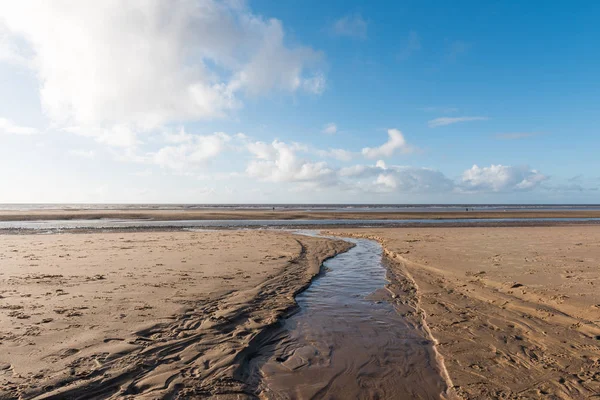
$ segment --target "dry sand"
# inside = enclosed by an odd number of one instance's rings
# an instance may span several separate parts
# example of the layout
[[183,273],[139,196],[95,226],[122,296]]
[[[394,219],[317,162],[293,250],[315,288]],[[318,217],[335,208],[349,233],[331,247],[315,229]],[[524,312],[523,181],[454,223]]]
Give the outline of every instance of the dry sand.
[[0,211],[0,221],[56,220],[89,219],[111,218],[118,219],[149,219],[165,221],[188,220],[312,220],[335,219],[366,220],[415,219],[471,219],[544,218],[600,218],[600,211],[521,211],[499,212],[495,211],[485,212],[472,211],[466,212],[349,212],[286,210],[187,210],[183,211],[179,209],[173,210],[60,210],[44,210],[14,211],[4,210]]
[[48,399],[104,397],[119,393],[137,398],[159,398],[176,390],[183,398],[223,393],[241,393],[248,390],[235,378],[244,372],[255,338],[294,306],[293,296],[305,287],[319,270],[322,260],[349,248],[347,243],[270,231],[203,231],[205,232],[111,233],[0,236],[0,399],[41,398]]
[[[271,326],[294,307],[293,296],[306,287],[324,259],[347,249],[348,244],[278,231],[235,231],[96,233],[40,235],[0,235],[0,399],[25,398],[53,399],[122,396],[134,398],[159,398],[175,392],[182,398],[244,398],[245,394],[256,394],[256,385],[245,381],[254,354]],[[557,226],[508,228],[405,228],[335,229],[334,234],[373,238],[384,246],[389,269],[391,299],[407,306],[398,308],[409,322],[415,320],[434,342],[455,396],[470,399],[507,398],[546,398],[583,399],[600,395],[600,226]]]
[[600,228],[593,226],[565,227],[477,228],[433,228],[333,230],[334,234],[373,238],[382,244],[389,259],[391,284],[389,288],[417,308],[423,323],[438,343],[437,348],[443,358],[456,394],[467,399],[510,398],[540,398],[585,399],[600,396]]

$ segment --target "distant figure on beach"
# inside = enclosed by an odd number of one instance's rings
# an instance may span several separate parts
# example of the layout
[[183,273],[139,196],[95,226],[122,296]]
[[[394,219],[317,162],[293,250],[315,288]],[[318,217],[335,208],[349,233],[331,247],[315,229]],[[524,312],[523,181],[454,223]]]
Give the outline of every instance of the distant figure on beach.
[[467,213],[469,210],[467,207],[466,209]]

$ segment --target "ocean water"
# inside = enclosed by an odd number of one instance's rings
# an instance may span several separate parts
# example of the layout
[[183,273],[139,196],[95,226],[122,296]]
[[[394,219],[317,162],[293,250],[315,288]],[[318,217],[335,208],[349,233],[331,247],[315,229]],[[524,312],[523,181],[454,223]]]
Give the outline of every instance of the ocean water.
[[185,229],[244,228],[294,228],[311,227],[315,228],[339,226],[366,227],[375,227],[386,226],[390,227],[413,226],[444,226],[456,224],[467,225],[511,224],[554,223],[600,223],[600,218],[518,218],[488,219],[466,219],[397,219],[393,220],[343,219],[295,220],[172,220],[174,221],[123,219],[63,220],[0,221],[0,230],[30,230],[47,232],[80,229]]
[[288,210],[322,212],[334,211],[339,212],[442,212],[464,211],[467,207],[471,211],[491,212],[498,211],[600,211],[600,204],[68,204],[0,204],[0,211],[72,210],[127,210],[131,211],[140,210],[273,210]]

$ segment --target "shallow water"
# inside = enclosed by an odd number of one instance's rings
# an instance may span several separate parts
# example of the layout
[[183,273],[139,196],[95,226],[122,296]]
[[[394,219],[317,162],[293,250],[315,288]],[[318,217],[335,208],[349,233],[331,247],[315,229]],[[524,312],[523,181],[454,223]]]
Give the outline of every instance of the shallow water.
[[520,223],[581,222],[600,222],[600,218],[514,218],[492,219],[466,219],[401,219],[397,220],[339,219],[305,220],[174,220],[166,221],[156,220],[108,219],[86,220],[55,220],[21,221],[0,221],[0,229],[58,230],[79,229],[106,229],[141,228],[173,228],[177,229],[212,228],[278,227],[336,226],[388,226],[421,225],[471,224]]
[[297,296],[299,311],[283,322],[282,326],[266,339],[254,360],[254,369],[260,371],[262,395],[272,398],[310,399],[314,398],[365,399],[439,398],[446,387],[433,353],[432,344],[423,333],[413,328],[386,299],[392,299],[384,288],[386,282],[386,270],[382,263],[382,247],[374,241],[359,239],[347,239],[356,244],[354,248],[324,263],[325,272],[315,280],[307,290]]

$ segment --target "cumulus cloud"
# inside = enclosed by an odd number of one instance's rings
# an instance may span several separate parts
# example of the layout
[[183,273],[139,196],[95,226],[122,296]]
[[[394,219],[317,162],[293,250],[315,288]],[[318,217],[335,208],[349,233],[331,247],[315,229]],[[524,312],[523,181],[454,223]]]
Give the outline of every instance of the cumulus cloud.
[[34,135],[39,133],[39,130],[35,128],[24,126],[19,125],[8,119],[0,117],[0,135],[4,134],[9,135]]
[[322,133],[329,134],[333,134],[337,133],[338,129],[337,125],[334,123],[329,123],[325,125],[322,130]]
[[372,148],[367,147],[362,149],[362,153],[365,157],[370,158],[391,157],[397,150],[406,153],[411,152],[412,148],[408,146],[402,133],[402,132],[397,129],[388,129],[388,141],[382,145],[378,147]]
[[355,165],[339,169],[338,174],[339,179],[354,182],[361,190],[379,192],[407,192],[430,193],[459,192],[503,192],[532,190],[541,187],[541,184],[549,178],[536,170],[525,167],[494,165],[487,167],[480,167],[476,165],[465,171],[459,179],[453,181],[440,171],[431,168],[408,166],[388,165],[380,159],[375,165]]
[[360,165],[354,165],[347,167],[341,168],[339,171],[339,176],[343,177],[354,178],[366,178],[375,176],[379,171],[372,166]]
[[8,29],[0,18],[0,62],[5,62],[10,64],[23,66],[26,67],[30,67],[29,60],[22,54],[23,50],[20,47],[17,41],[13,38]]
[[343,168],[331,167],[327,162],[314,162],[301,157],[297,154],[305,149],[297,145],[284,143],[277,140],[271,143],[253,142],[248,144],[247,149],[254,157],[247,166],[246,172],[247,176],[260,180],[281,183],[293,183],[300,184],[299,188],[330,188],[334,187],[349,190],[373,193],[408,192],[416,193],[427,192],[445,192],[454,189],[454,183],[439,171],[433,169],[407,166],[387,165],[381,159],[374,165],[355,165]]
[[248,144],[248,151],[254,155],[255,159],[250,161],[246,169],[247,176],[261,180],[273,182],[308,182],[317,185],[335,181],[335,173],[333,169],[329,168],[326,162],[314,162],[302,158],[298,156],[297,151],[303,149],[301,145],[295,144],[289,144],[276,140],[269,144],[262,142],[256,142]]
[[344,16],[334,22],[331,29],[333,34],[338,36],[342,36],[358,38],[362,39],[366,38],[367,34],[368,23],[364,19],[360,14],[356,13]]
[[[318,66],[323,54],[308,47],[287,45],[282,22],[253,14],[242,2],[220,2],[212,0],[136,1],[60,1],[25,0],[17,2],[0,1],[0,22],[10,34],[10,43],[23,42],[26,48],[10,47],[11,57],[28,57],[40,82],[40,97],[44,110],[59,127],[70,127],[71,131],[86,134],[106,143],[135,143],[131,138],[122,141],[111,137],[127,131],[148,131],[172,122],[221,117],[242,104],[244,95],[261,95],[273,91],[305,91],[319,94],[324,90],[326,80]],[[5,35],[1,43],[8,43]],[[113,130],[108,135],[102,130]],[[117,125],[128,129],[115,129]]]
[[357,165],[341,169],[338,176],[345,178],[362,180],[356,184],[363,190],[381,192],[417,192],[421,193],[430,192],[445,192],[450,191],[455,187],[454,183],[441,172],[430,168],[392,165],[388,166],[384,161],[380,160],[374,165]]
[[462,122],[477,121],[481,121],[488,120],[488,117],[476,116],[466,116],[464,117],[442,117],[438,118],[428,121],[428,126],[431,128],[449,125]]
[[322,157],[327,158],[332,158],[341,161],[351,161],[354,155],[352,152],[342,149],[330,149],[328,150],[321,150],[317,151],[317,154]]
[[378,183],[384,183],[384,185],[396,190],[425,193],[434,192],[446,192],[453,189],[454,183],[441,172],[437,170],[423,167],[409,167],[396,166],[388,168],[378,176]]
[[171,135],[167,135],[167,141],[173,144],[164,147],[155,152],[150,155],[150,161],[162,167],[168,168],[181,171],[188,171],[195,167],[203,165],[220,154],[225,148],[228,142],[232,139],[231,136],[221,132],[210,135],[195,135],[187,133],[182,130],[177,134]]
[[94,138],[97,142],[111,146],[128,148],[136,146],[139,142],[136,132],[132,127],[126,124],[115,124],[105,128],[90,126],[68,126],[64,128],[65,131],[87,137]]
[[69,154],[73,156],[82,158],[93,159],[95,156],[95,152],[92,150],[74,149],[72,149],[68,151]]
[[538,171],[525,166],[520,167],[516,166],[492,165],[489,167],[480,167],[474,164],[473,167],[463,172],[461,180],[459,184],[461,189],[467,191],[484,191],[499,192],[519,190],[530,190],[538,186],[544,181],[548,179],[547,177]]

